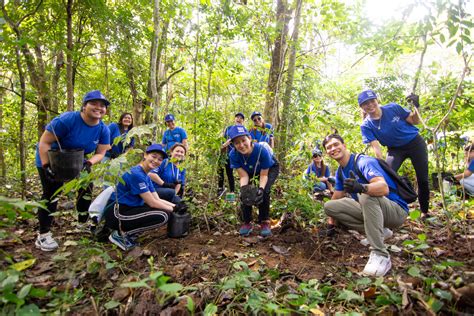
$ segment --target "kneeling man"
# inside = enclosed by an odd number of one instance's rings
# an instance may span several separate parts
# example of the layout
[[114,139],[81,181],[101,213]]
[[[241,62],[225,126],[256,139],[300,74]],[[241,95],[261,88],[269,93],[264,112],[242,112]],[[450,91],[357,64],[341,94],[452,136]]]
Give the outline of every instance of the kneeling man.
[[[337,161],[340,166],[336,173],[336,180],[335,191],[331,200],[325,203],[324,207],[325,213],[333,219],[337,224],[366,234],[368,242],[372,250],[369,259],[362,274],[374,276],[383,276],[391,269],[391,262],[389,254],[384,243],[384,238],[391,234],[390,228],[396,228],[402,225],[408,213],[407,203],[397,194],[397,185],[383,169],[375,158],[362,155],[355,161],[356,156],[347,149],[342,137],[336,133],[326,137],[323,142],[323,146],[330,157]],[[355,162],[363,177],[356,176]],[[345,193],[350,193],[351,198],[347,197]]]

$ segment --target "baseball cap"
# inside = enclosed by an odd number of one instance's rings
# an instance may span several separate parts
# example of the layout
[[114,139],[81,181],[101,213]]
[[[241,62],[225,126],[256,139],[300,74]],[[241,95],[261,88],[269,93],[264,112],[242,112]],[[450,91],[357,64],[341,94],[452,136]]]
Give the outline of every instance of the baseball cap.
[[110,103],[102,93],[98,90],[93,90],[88,92],[87,92],[83,98],[83,102],[84,106],[88,101],[97,100],[102,100],[107,108],[110,104]]
[[254,117],[257,116],[262,116],[261,112],[255,111],[251,114],[251,119],[252,121]]
[[240,116],[243,118],[241,119],[245,119],[245,117],[243,113],[241,112],[239,112],[235,114],[235,117]]
[[376,99],[377,99],[377,97],[376,93],[372,90],[365,90],[358,95],[358,103],[360,107],[364,102],[365,102],[369,100]]
[[241,125],[234,125],[230,127],[228,134],[230,139],[232,140],[240,136],[250,136],[250,135],[245,127]]
[[175,119],[174,115],[172,114],[166,114],[164,118],[165,122],[172,121],[176,120]]
[[158,152],[163,154],[164,158],[167,158],[168,156],[164,150],[162,145],[160,144],[156,144],[156,143],[151,145],[146,148],[146,153],[154,152]]

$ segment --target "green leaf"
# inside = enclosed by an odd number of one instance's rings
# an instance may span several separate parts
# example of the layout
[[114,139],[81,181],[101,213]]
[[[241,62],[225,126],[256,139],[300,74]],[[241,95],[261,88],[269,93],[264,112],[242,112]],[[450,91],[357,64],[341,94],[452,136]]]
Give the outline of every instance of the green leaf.
[[418,234],[417,237],[420,241],[425,242],[427,238],[426,234]]
[[434,313],[436,313],[442,308],[444,304],[440,301],[435,299],[436,298],[431,297],[430,298],[427,302],[428,305]]
[[143,280],[135,282],[130,282],[122,283],[121,286],[122,287],[138,288],[142,287],[149,288],[151,287],[147,284],[147,280]]
[[456,46],[456,50],[458,54],[462,54],[461,53],[463,49],[463,46],[461,42],[458,42]]
[[450,292],[446,291],[436,288],[434,290],[433,288],[433,293],[440,298],[449,301],[453,300],[452,299],[452,294]]
[[387,296],[383,295],[378,295],[375,301],[376,305],[382,306],[387,305],[391,305],[392,303],[390,299]]
[[420,218],[421,214],[421,211],[420,210],[417,210],[413,211],[409,213],[410,219],[414,221],[419,218]]
[[187,304],[186,306],[189,312],[191,312],[191,314],[194,314],[195,309],[195,305],[193,299],[189,296],[187,296]]
[[121,304],[121,303],[114,300],[112,300],[103,305],[107,310],[115,308]]
[[352,291],[348,290],[342,290],[342,292],[338,295],[337,299],[340,300],[344,300],[348,302],[352,301],[363,302],[364,300],[365,299],[361,296],[357,294]]
[[216,314],[218,309],[217,306],[211,303],[207,305],[206,306],[204,312],[204,316],[212,316]]
[[10,266],[13,269],[17,271],[22,271],[32,266],[36,261],[36,259],[34,258],[32,259],[24,260],[24,261],[16,263]]
[[357,285],[367,285],[371,283],[372,282],[370,278],[366,277],[365,277],[358,279],[356,282]]
[[414,277],[421,277],[420,270],[417,266],[413,266],[409,268],[407,272],[410,275]]
[[41,315],[40,309],[39,309],[37,305],[33,304],[29,304],[29,305],[24,306],[20,309],[17,311],[16,315],[21,316],[32,316]]
[[182,290],[183,288],[184,287],[180,284],[178,283],[168,283],[170,284],[165,284],[160,286],[159,289],[164,292],[172,293],[176,293]]
[[18,298],[23,299],[28,295],[32,287],[32,284],[26,284],[28,285],[24,285],[17,294]]

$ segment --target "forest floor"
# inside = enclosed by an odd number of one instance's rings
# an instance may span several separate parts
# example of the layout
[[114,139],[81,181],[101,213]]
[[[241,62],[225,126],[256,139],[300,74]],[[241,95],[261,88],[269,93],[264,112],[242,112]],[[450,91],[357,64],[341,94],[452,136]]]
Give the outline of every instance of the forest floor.
[[[27,296],[24,303],[35,304],[44,313],[57,312],[69,314],[123,315],[185,315],[194,313],[247,314],[251,312],[263,314],[299,313],[306,314],[338,313],[429,314],[453,314],[466,315],[474,312],[474,233],[471,219],[450,219],[450,227],[441,212],[435,212],[433,217],[423,222],[419,219],[410,219],[387,240],[392,260],[392,270],[383,278],[367,278],[360,274],[368,258],[370,249],[360,244],[361,235],[340,230],[334,238],[318,238],[317,228],[302,228],[298,221],[290,217],[273,230],[274,235],[268,238],[259,238],[257,229],[250,237],[242,238],[237,233],[238,225],[230,223],[223,215],[208,215],[209,232],[203,215],[194,217],[191,233],[186,237],[178,239],[166,238],[166,228],[144,234],[139,240],[140,246],[125,253],[109,242],[101,243],[94,241],[89,233],[79,230],[71,213],[57,217],[52,230],[60,245],[57,251],[49,253],[38,250],[34,245],[36,236],[34,219],[20,220],[0,238],[2,270],[6,270],[11,263],[24,264],[18,287],[29,285],[33,288],[46,290],[48,294]],[[183,287],[160,287],[171,282],[179,283]],[[237,209],[235,203],[229,209]]]

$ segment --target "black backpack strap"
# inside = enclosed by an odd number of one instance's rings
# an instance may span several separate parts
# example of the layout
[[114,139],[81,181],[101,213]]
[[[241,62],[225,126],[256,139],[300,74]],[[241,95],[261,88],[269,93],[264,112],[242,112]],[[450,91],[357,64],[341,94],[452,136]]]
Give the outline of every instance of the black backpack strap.
[[367,180],[364,176],[360,170],[360,169],[358,165],[359,157],[360,159],[361,154],[356,154],[354,160],[354,170],[358,177],[364,179],[365,179],[366,182],[368,182]]

